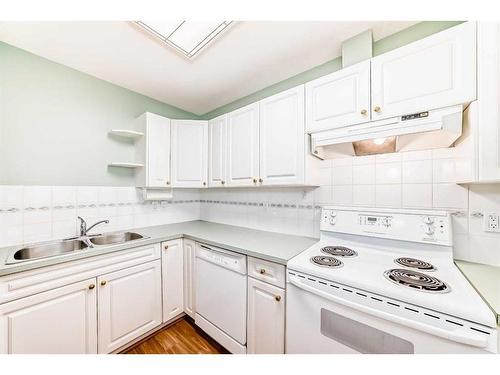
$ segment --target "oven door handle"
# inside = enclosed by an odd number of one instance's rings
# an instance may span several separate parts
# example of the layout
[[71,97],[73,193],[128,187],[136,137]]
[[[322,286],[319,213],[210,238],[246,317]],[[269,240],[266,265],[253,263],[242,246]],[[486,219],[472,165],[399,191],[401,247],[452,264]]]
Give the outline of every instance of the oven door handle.
[[484,348],[488,346],[488,340],[484,337],[480,337],[476,334],[464,332],[456,332],[433,326],[387,313],[376,309],[349,301],[322,291],[305,284],[295,277],[289,275],[289,282],[296,287],[328,300],[342,305],[377,317],[404,325],[436,336],[464,344],[481,348]]

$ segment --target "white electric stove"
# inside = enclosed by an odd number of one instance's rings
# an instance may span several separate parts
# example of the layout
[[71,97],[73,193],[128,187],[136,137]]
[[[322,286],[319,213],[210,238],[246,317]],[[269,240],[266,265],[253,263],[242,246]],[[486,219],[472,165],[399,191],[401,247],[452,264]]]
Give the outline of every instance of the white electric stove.
[[343,208],[337,207],[324,207],[322,211],[320,241],[288,262],[287,281],[286,353],[497,353],[498,339],[494,314],[453,263],[451,218],[447,212],[435,211]]

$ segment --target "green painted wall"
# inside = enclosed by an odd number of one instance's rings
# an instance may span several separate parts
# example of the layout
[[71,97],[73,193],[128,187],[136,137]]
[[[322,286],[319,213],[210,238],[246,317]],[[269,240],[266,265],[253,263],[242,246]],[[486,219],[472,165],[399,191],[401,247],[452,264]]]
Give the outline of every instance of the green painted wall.
[[125,186],[134,184],[133,170],[118,168],[108,168],[107,163],[113,161],[133,161],[134,145],[108,136],[108,130],[114,128],[130,128],[134,118],[147,111],[173,118],[199,118],[193,114],[117,86],[22,50],[0,42],[0,184],[51,185],[102,185]]
[[[343,64],[340,56],[330,61],[270,86],[211,111],[201,116],[204,119],[210,119],[252,103],[285,90],[341,69]],[[376,56],[407,44],[448,28],[456,25],[464,21],[425,21],[414,25],[397,33],[375,42],[373,46],[373,55]]]

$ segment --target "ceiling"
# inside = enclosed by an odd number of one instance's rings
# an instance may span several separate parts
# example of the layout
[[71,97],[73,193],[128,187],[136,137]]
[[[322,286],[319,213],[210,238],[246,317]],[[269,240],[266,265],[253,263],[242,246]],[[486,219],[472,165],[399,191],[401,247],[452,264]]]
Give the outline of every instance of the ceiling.
[[191,112],[200,115],[339,56],[341,52],[341,42],[367,29],[372,29],[375,41],[410,26],[416,22],[363,22],[243,21],[233,22],[229,30],[204,50],[193,60],[188,60],[147,33],[131,22],[117,21],[82,21],[76,22],[0,22],[0,40],[91,75]]

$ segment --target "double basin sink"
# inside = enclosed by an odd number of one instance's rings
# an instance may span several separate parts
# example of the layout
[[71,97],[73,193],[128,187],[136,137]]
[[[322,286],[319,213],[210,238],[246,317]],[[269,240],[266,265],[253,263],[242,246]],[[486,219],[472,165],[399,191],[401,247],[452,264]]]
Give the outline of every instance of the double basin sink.
[[131,232],[118,232],[102,235],[98,235],[86,237],[74,238],[58,241],[34,245],[13,251],[5,263],[12,264],[25,261],[58,256],[76,252],[97,246],[107,246],[121,244],[131,241],[139,240],[145,237],[137,233]]

